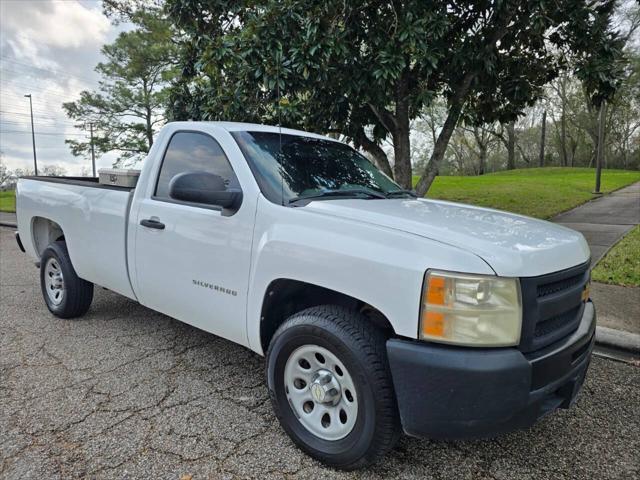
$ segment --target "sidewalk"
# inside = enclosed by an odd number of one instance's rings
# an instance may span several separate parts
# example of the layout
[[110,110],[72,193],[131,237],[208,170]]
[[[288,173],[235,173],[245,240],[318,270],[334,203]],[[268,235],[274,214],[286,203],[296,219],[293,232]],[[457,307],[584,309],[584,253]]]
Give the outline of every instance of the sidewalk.
[[17,222],[15,213],[1,212],[0,213],[0,223],[16,224]]
[[551,219],[551,221],[579,231],[585,236],[592,253],[592,267],[596,264],[608,250],[636,225],[640,224],[640,182],[632,185],[584,204]]
[[[581,232],[586,238],[592,253],[592,267],[628,232],[636,225],[640,224],[640,181],[615,192],[584,204],[553,218],[552,221]],[[617,330],[640,334],[640,288],[609,285],[593,282],[591,290],[591,295],[598,310],[598,325]]]

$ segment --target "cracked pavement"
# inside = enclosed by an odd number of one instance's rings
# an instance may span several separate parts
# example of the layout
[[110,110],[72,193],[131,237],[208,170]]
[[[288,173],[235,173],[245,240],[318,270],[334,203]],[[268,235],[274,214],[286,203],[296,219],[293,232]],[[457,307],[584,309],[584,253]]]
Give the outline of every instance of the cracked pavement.
[[93,305],[84,319],[63,320],[53,317],[46,308],[39,289],[38,272],[28,257],[17,250],[11,229],[0,228],[0,479],[95,478],[191,478],[338,479],[515,479],[638,478],[640,471],[640,368],[595,357],[576,407],[550,415],[528,431],[516,432],[493,440],[469,442],[437,442],[404,437],[384,461],[366,470],[346,473],[330,470],[300,452],[283,432],[272,413],[265,385],[263,359],[246,349],[152,311],[112,292],[96,287]]

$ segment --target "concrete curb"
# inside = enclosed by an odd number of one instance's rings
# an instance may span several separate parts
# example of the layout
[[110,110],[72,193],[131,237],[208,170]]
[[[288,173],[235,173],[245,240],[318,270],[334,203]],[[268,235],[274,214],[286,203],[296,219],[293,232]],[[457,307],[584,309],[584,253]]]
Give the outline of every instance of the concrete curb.
[[629,353],[636,354],[640,354],[640,334],[633,333],[600,326],[596,326],[596,344],[615,349],[622,350]]
[[12,222],[6,222],[0,221],[0,226],[5,227],[13,228],[17,228],[17,224]]

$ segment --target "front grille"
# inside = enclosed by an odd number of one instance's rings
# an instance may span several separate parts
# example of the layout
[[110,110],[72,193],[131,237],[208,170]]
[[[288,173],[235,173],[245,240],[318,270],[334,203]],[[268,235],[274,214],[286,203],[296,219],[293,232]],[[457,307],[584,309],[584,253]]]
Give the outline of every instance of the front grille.
[[563,291],[575,285],[582,283],[583,278],[583,274],[579,274],[568,278],[537,286],[537,296],[538,298],[553,294],[559,292]]
[[523,305],[523,321],[521,342],[519,348],[525,352],[537,350],[551,344],[572,333],[578,328],[584,309],[582,294],[585,286],[589,279],[589,262],[573,268],[550,274],[537,277],[525,277],[520,279]]
[[536,338],[544,337],[553,333],[572,323],[580,312],[581,308],[580,305],[568,311],[537,323],[535,327],[534,336]]

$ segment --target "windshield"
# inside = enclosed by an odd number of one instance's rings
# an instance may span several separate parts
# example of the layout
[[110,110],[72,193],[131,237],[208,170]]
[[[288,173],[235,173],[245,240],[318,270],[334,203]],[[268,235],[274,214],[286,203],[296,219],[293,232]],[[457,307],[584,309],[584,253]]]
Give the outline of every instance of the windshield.
[[280,135],[274,132],[232,132],[233,136],[239,145],[249,164],[264,195],[274,203],[285,204],[308,197],[345,198],[383,198],[391,192],[402,191],[400,187],[380,171],[366,158],[347,145],[333,141],[289,134]]

